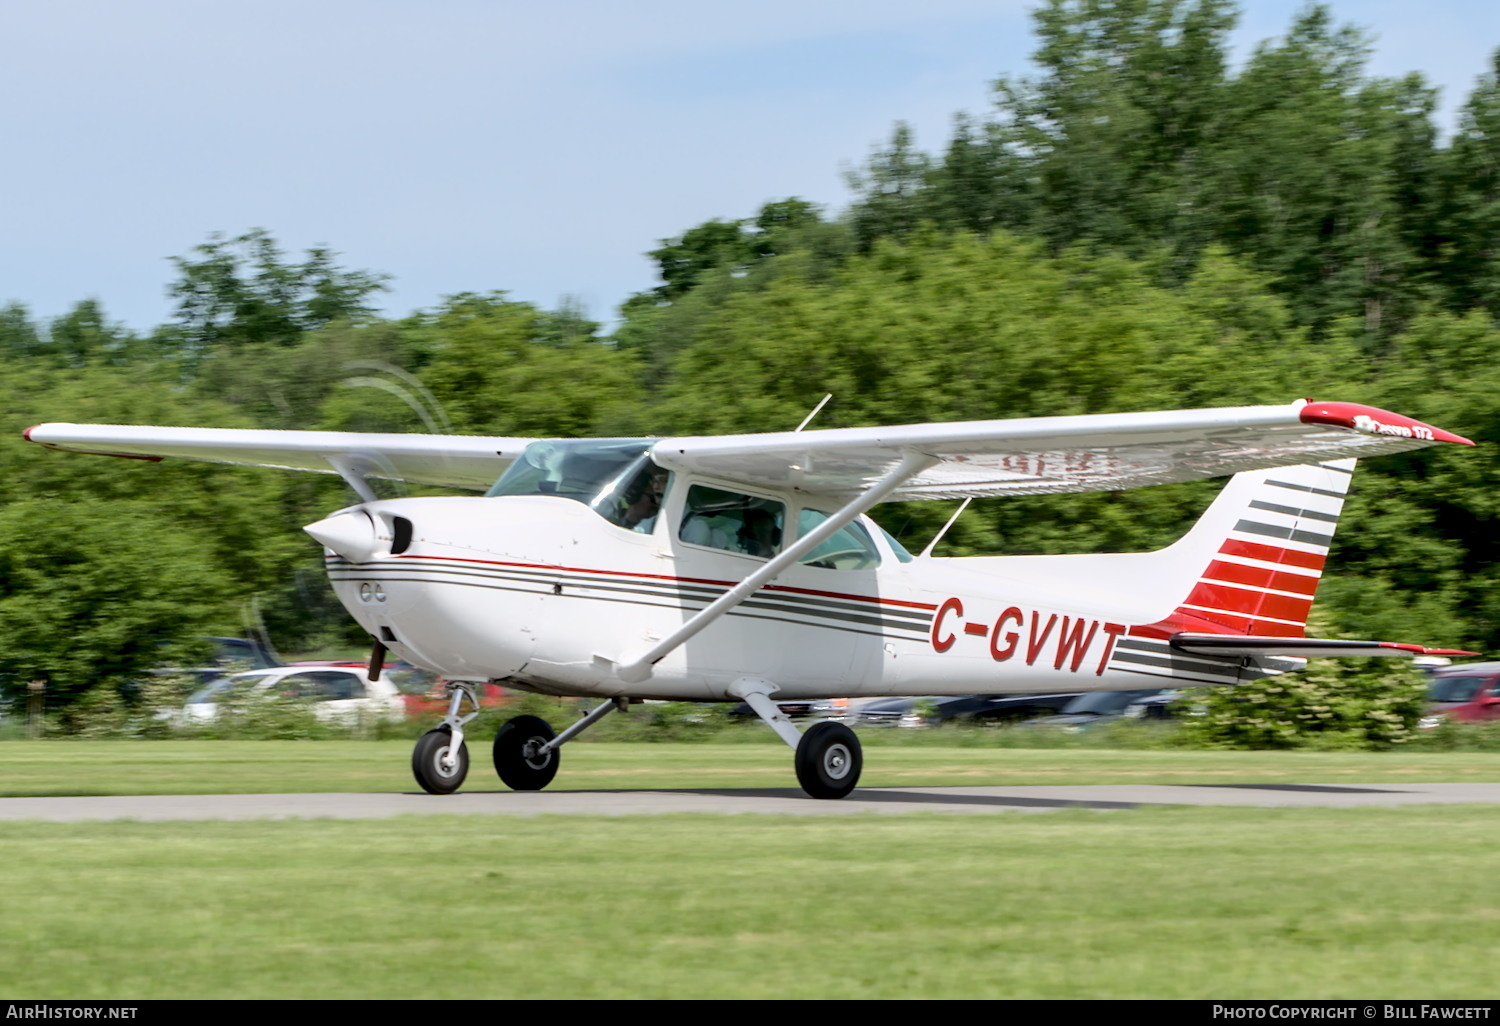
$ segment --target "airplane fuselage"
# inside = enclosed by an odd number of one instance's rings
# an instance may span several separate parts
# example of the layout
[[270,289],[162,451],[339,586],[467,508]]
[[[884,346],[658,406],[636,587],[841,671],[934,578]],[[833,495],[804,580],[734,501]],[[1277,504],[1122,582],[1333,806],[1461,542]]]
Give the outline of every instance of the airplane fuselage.
[[[798,564],[655,664],[647,681],[628,685],[613,672],[616,663],[659,640],[766,561],[759,557],[683,540],[683,484],[677,483],[650,532],[613,525],[578,500],[547,496],[384,500],[356,508],[386,526],[403,517],[410,526],[356,558],[327,553],[329,575],[341,600],[364,628],[398,656],[454,680],[505,680],[543,693],[690,700],[726,700],[731,684],[748,677],[772,682],[782,698],[1103,690],[1237,682],[1241,660],[1184,658],[1169,651],[1162,633],[1141,629],[1167,615],[1182,595],[1151,588],[1129,555],[951,559],[910,557],[863,517],[863,541],[874,549],[850,568]],[[781,495],[791,524],[799,520],[796,497]]]

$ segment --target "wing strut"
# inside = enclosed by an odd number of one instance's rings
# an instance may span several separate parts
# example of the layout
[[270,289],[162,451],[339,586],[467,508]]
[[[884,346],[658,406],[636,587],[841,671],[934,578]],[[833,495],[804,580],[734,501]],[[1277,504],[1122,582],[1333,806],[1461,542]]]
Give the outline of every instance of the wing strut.
[[937,458],[926,454],[907,451],[898,465],[834,514],[685,622],[681,627],[646,651],[628,658],[616,666],[615,673],[623,682],[635,684],[649,679],[654,664],[730,610],[745,600],[862,513],[882,501],[909,479],[938,462]]
[[329,455],[325,457],[337,474],[358,494],[362,501],[369,502],[378,501],[378,497],[369,484],[357,460],[344,456]]

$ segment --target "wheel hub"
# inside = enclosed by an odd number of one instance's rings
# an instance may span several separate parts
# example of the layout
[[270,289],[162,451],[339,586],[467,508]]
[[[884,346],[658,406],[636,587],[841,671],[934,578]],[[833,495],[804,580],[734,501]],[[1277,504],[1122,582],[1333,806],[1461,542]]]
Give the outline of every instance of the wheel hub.
[[835,744],[828,749],[824,757],[824,767],[827,774],[830,778],[836,780],[841,779],[849,772],[851,761],[849,749],[845,745]]
[[530,768],[538,770],[545,768],[550,761],[551,753],[538,753],[546,741],[542,738],[532,738],[525,742],[522,748],[523,759]]

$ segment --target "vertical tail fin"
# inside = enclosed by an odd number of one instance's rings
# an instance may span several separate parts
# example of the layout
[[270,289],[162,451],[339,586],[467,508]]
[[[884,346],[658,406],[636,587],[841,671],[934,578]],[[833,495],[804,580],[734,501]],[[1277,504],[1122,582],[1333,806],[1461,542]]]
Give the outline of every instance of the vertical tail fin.
[[1166,557],[1159,567],[1182,598],[1167,616],[1153,623],[1130,626],[1118,642],[1109,666],[1116,671],[1191,685],[1236,683],[1300,669],[1308,657],[1349,656],[1473,655],[1467,652],[1400,643],[1307,639],[1305,625],[1354,469],[1354,459],[1237,474],[1186,536],[1156,556]]
[[1168,549],[1174,569],[1197,575],[1168,622],[1173,630],[1218,634],[1301,637],[1356,463],[1354,459],[1236,474],[1189,533]]

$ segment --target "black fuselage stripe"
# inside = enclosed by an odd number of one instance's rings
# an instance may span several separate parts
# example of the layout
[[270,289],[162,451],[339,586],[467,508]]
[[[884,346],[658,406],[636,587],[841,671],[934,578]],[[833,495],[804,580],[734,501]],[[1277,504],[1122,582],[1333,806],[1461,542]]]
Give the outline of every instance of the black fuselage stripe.
[[1229,681],[1238,680],[1238,666],[1221,666],[1217,667],[1183,659],[1159,658],[1136,653],[1116,651],[1114,660],[1203,674],[1223,674]]
[[[1217,658],[1185,654],[1169,648],[1150,648],[1144,649],[1133,646],[1128,647],[1117,645],[1114,657],[1134,661],[1168,660],[1173,665],[1196,665],[1205,672],[1233,672],[1237,666],[1233,662],[1226,664],[1223,657]],[[1156,665],[1168,665],[1159,661]]]
[[1176,681],[1192,681],[1198,683],[1212,685],[1223,685],[1230,682],[1188,676],[1180,674],[1164,673],[1126,667],[1115,667],[1110,668],[1126,673],[1148,676]]
[[[635,595],[630,598],[591,594],[577,587],[554,595],[543,582],[535,582],[534,587],[513,587],[483,579],[485,575],[445,574],[438,578],[418,576],[397,576],[392,570],[376,574],[365,572],[356,577],[334,577],[331,573],[329,579],[351,583],[405,582],[411,583],[446,584],[543,596],[642,605],[696,613],[711,603],[697,599],[685,600],[662,594],[635,592],[622,588],[607,589]],[[924,640],[928,633],[926,628],[902,623],[891,623],[872,617],[813,610],[804,611],[750,599],[741,606],[780,612],[802,613],[806,619],[796,620],[758,614],[754,618],[779,620],[811,627],[820,627],[864,633],[909,632],[912,636],[904,640]],[[856,624],[881,628],[876,632],[858,630],[839,624]],[[728,615],[752,615],[731,610]],[[454,579],[464,577],[480,577],[476,580]],[[691,605],[695,601],[701,601],[700,605]],[[418,568],[414,573],[424,573]]]
[[[689,593],[711,601],[726,592],[727,588],[691,584],[686,582],[618,579],[543,570],[493,569],[468,566],[454,566],[446,561],[418,559],[403,559],[398,563],[374,563],[346,564],[347,569],[370,573],[401,571],[413,568],[446,575],[493,576],[510,580],[534,580],[549,588],[554,582],[599,589],[654,593],[675,596]],[[897,608],[879,604],[862,604],[856,601],[842,601],[781,591],[764,591],[762,595],[780,601],[833,610],[845,610],[860,614],[909,619],[925,628],[933,618],[932,611]]]

